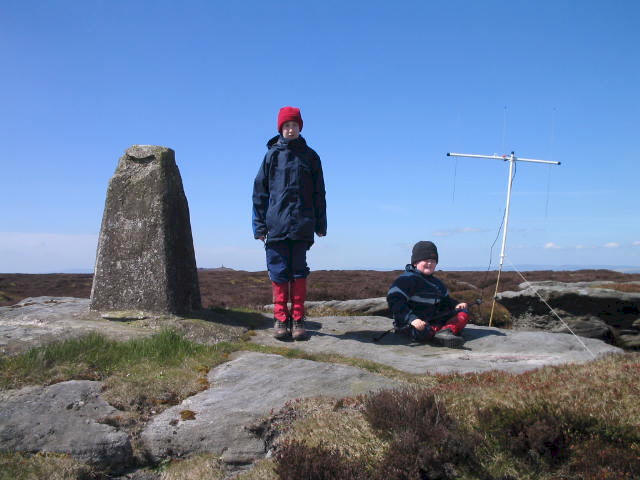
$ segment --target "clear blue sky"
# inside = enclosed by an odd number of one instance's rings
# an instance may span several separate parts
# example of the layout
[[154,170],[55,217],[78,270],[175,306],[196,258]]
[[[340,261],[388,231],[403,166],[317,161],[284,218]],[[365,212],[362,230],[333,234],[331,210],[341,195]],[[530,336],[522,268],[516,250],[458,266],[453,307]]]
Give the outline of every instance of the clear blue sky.
[[[508,165],[503,161],[446,158],[447,151],[486,154],[515,152],[520,156],[562,161],[561,167],[520,164],[514,181],[506,265],[640,265],[640,1],[333,1],[311,2],[225,1],[62,1],[0,0],[0,203],[0,272],[51,272],[93,268],[107,185],[123,152],[132,144],[154,144],[174,148],[189,203],[198,266],[264,270],[263,250],[250,231],[252,182],[266,149],[265,142],[276,133],[276,113],[283,105],[301,106],[306,140],[322,157],[327,189],[328,236],[317,240],[308,257],[311,269],[403,268],[414,242],[429,239],[438,243],[442,269],[470,266],[486,267],[505,204]],[[493,250],[495,265],[501,239]]]

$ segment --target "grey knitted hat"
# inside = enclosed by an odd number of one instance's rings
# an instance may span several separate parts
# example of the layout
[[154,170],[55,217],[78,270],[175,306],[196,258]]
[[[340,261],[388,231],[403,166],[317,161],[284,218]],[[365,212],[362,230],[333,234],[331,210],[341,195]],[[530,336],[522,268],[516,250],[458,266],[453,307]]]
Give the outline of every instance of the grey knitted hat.
[[421,260],[434,259],[438,262],[438,253],[436,245],[430,241],[419,241],[413,246],[411,258],[411,264],[414,265],[421,261]]

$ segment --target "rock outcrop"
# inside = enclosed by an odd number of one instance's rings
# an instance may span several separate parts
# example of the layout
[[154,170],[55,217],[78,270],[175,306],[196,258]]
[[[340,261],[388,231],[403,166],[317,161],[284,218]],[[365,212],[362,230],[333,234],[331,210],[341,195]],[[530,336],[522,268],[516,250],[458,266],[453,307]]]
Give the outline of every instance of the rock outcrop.
[[[605,340],[625,348],[640,348],[640,293],[623,292],[607,287],[608,282],[590,282],[568,283],[547,281],[521,283],[518,290],[499,293],[496,299],[511,312],[515,328],[536,328],[550,330],[556,332],[565,332],[571,330],[578,335]],[[561,320],[552,313],[546,304],[552,307]]]
[[[154,461],[170,458],[183,458],[198,452],[213,453],[228,465],[243,465],[268,454],[269,439],[263,438],[259,426],[269,414],[296,398],[322,396],[340,398],[403,385],[402,382],[352,366],[252,352],[238,352],[227,362],[209,371],[207,389],[155,415],[144,427],[137,446]],[[562,333],[517,331],[470,325],[462,332],[466,342],[464,349],[454,350],[427,344],[413,344],[403,335],[390,333],[378,341],[373,340],[391,327],[391,319],[379,316],[309,317],[310,340],[293,344],[296,348],[312,354],[333,354],[355,359],[354,363],[370,361],[412,374],[467,372],[501,370],[517,373],[549,365],[588,361],[601,355],[622,351],[599,340],[585,339]],[[117,469],[128,464],[132,456],[129,434],[102,423],[120,413],[101,398],[101,382],[69,381],[45,387],[29,387],[0,393],[0,451],[44,451],[68,453],[80,460]],[[16,306],[0,308],[0,338],[9,333],[25,346],[39,346],[55,337],[74,336],[86,324],[103,328],[106,333],[112,325],[125,339],[129,329],[137,335],[145,319],[135,321],[136,326],[105,320],[88,310],[87,299],[28,299]],[[272,320],[268,314],[254,320],[252,342],[286,348],[287,342],[276,341],[271,335]],[[209,336],[197,334],[189,339],[208,344]],[[29,323],[39,328],[37,336],[27,328]],[[224,326],[235,331],[238,326]]]
[[201,303],[188,206],[179,171],[174,159],[174,151],[165,147],[145,145],[134,145],[128,149],[120,159],[114,175],[109,182],[98,246],[90,306],[92,310],[139,310],[163,313],[184,313],[201,308]]
[[128,463],[132,455],[132,448],[127,434],[99,421],[104,418],[118,411],[100,398],[101,383],[92,381],[67,381],[44,387],[26,387],[22,389],[0,392],[0,451],[37,452],[50,452],[67,453],[81,461],[118,470]]

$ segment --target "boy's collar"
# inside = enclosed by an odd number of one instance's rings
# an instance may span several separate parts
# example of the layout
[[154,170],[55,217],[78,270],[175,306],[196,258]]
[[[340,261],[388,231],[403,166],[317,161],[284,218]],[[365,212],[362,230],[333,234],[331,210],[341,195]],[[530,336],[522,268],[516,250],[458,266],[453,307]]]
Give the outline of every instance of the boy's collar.
[[306,141],[302,135],[299,135],[296,139],[288,140],[281,136],[283,135],[278,134],[270,139],[267,143],[267,148],[271,148],[277,145],[286,146],[295,146],[299,145],[304,146],[306,145]]
[[406,271],[412,272],[416,274],[420,275],[426,278],[432,277],[433,275],[434,274],[428,275],[427,275],[420,271],[413,265],[411,264],[407,264],[405,268]]
[[304,140],[301,134],[297,137],[293,139],[288,139],[280,135],[279,138],[279,143],[290,144],[288,143],[293,143],[297,141],[304,141]]

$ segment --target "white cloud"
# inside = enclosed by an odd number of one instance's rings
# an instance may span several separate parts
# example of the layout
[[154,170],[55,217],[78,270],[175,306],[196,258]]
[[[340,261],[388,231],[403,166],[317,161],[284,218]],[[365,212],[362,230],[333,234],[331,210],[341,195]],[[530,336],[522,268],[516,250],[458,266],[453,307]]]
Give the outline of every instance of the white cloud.
[[562,248],[553,242],[547,242],[544,246],[545,249],[559,249]]
[[621,245],[619,243],[615,242],[609,242],[605,244],[604,243],[604,248],[617,248]]
[[635,241],[631,244],[634,246],[640,246],[640,241]]

